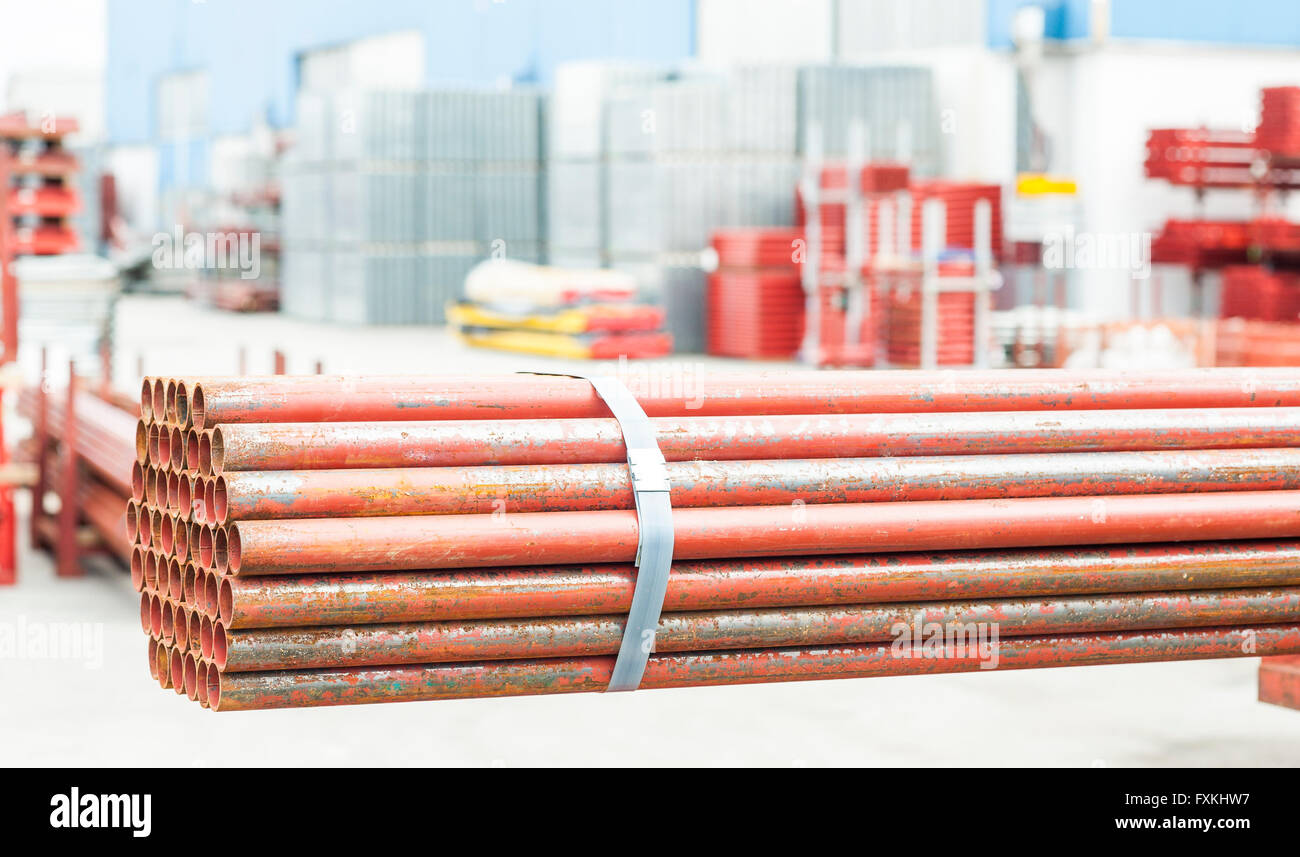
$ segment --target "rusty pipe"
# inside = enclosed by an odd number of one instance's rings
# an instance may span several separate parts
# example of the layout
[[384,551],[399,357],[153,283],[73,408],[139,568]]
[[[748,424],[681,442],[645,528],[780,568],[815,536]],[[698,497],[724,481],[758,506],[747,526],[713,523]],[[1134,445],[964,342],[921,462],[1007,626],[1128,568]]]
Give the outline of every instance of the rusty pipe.
[[[879,603],[910,601],[1039,597],[1170,590],[1300,585],[1300,541],[1266,542],[1242,541],[1109,547],[927,553],[674,562],[663,607],[668,612]],[[223,624],[231,629],[613,614],[628,611],[637,576],[634,565],[609,565],[475,569],[432,574],[427,572],[211,577]]]
[[[236,673],[209,670],[209,701],[213,710],[224,711],[441,699],[603,691],[609,682],[615,658],[599,657],[460,663],[453,664]],[[967,651],[964,657],[927,657],[923,650],[876,643],[850,646],[808,647],[651,655],[640,687],[647,689],[693,686],[978,671],[992,659]],[[1300,652],[1300,624],[1281,624],[1223,628],[1168,630],[1007,638],[997,644],[997,670],[1292,654]]]
[[[1300,408],[1199,409],[894,414],[782,415],[744,417],[679,417],[652,419],[661,450],[668,461],[870,457],[1180,449],[1254,448],[1300,446]],[[614,463],[627,461],[621,428],[613,419],[485,420],[462,421],[343,423],[254,423],[222,425],[204,432],[200,440],[200,472],[219,474],[233,470],[268,470]]]
[[[1300,537],[1300,491],[1255,491],[1202,494],[1083,497],[673,509],[674,556],[682,560],[760,556],[1058,546],[1080,544]],[[628,510],[477,515],[297,519],[235,522],[218,529],[213,552],[217,571],[238,574],[321,573],[336,571],[393,571],[531,564],[544,565],[633,561],[637,546],[637,514]]]
[[[896,459],[871,458],[674,462],[666,466],[675,508],[771,505],[793,503],[846,503],[1300,489],[1300,449],[1263,449],[924,457]],[[636,508],[627,464],[568,465],[230,472],[214,479],[215,521],[332,517],[589,511]]]
[[[1300,622],[1300,588],[1097,595],[1055,599],[1004,600],[765,609],[662,614],[653,642],[655,652],[707,651],[880,642],[923,635],[937,625],[975,635],[1015,636]],[[223,671],[257,671],[608,655],[618,651],[627,622],[621,615],[586,617],[505,619],[464,622],[228,630],[219,622],[214,629],[213,662]],[[178,625],[177,646],[187,647]]]
[[[1300,405],[1300,377],[1285,369],[1251,368],[1129,372],[1109,370],[1000,370],[961,372],[881,372],[877,371],[720,373],[674,379],[628,377],[627,384],[649,416],[1043,410],[1058,409],[1277,407]],[[225,423],[483,419],[606,418],[610,413],[589,382],[571,377],[516,375],[499,376],[383,377],[297,376],[195,380],[189,387],[191,421],[198,430]]]
[[138,503],[144,501],[146,493],[145,482],[145,467],[138,461],[133,463],[130,476],[131,498]]
[[142,387],[140,397],[140,410],[141,418],[148,424],[153,423],[155,419],[153,408],[153,384],[151,378],[144,378],[142,381]]

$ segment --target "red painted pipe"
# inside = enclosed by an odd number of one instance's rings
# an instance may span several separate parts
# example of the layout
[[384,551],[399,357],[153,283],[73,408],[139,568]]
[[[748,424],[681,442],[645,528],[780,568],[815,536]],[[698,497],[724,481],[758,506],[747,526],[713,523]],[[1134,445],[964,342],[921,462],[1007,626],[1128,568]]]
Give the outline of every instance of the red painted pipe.
[[[1292,369],[1211,369],[1123,372],[1104,370],[1002,370],[959,372],[889,372],[867,371],[709,374],[678,373],[648,367],[643,378],[634,373],[626,381],[649,416],[987,411],[1074,410],[1129,408],[1199,408],[1300,406],[1300,379]],[[549,376],[515,375],[496,376],[358,377],[316,376],[205,379],[189,383],[191,421],[198,430],[225,423],[483,419],[607,418],[609,411],[586,380]]]
[[[1300,446],[1300,408],[1233,408],[1205,410],[1142,410],[903,414],[783,415],[736,418],[678,417],[652,419],[661,450],[668,461],[820,458],[1182,449],[1247,448]],[[219,474],[234,470],[270,470],[603,463],[627,461],[621,429],[613,419],[487,420],[424,422],[225,424],[200,435],[200,472]]]
[[[604,691],[609,682],[615,658],[599,657],[463,663],[419,666],[232,673],[208,672],[208,697],[213,710],[222,711],[479,697]],[[923,648],[896,648],[892,643],[847,646],[790,648],[651,655],[641,686],[645,689],[711,685],[979,671],[993,661],[976,651],[963,657],[928,657]],[[1300,624],[1009,638],[997,643],[998,670],[1274,655],[1300,653]]]
[[[1019,499],[681,509],[672,512],[675,535],[674,556],[680,560],[761,556],[993,548],[1247,538],[1300,538],[1300,491],[1261,491],[1206,494]],[[218,530],[214,552],[217,571],[241,574],[314,573],[633,561],[637,546],[637,515],[629,510],[475,515],[278,520],[234,522]]]
[[103,546],[123,561],[129,563],[133,541],[122,496],[113,489],[102,484],[96,480],[87,480],[81,489],[78,500],[82,515],[102,540]]
[[[835,503],[1300,489],[1300,449],[1270,449],[975,456],[944,456],[892,459],[870,458],[668,463],[673,507],[717,507],[809,503]],[[217,521],[331,517],[591,511],[636,508],[627,464],[566,465],[231,472],[215,478],[214,509]],[[188,509],[188,492],[181,490],[176,507]]]
[[125,496],[132,493],[132,463],[137,460],[136,444],[138,421],[136,417],[108,403],[93,393],[82,391],[75,393],[73,426],[67,425],[68,395],[46,395],[37,389],[23,391],[18,403],[18,412],[37,423],[43,420],[47,436],[55,441],[70,437],[80,461],[101,480]]
[[[1278,589],[1232,589],[1200,592],[1099,595],[1072,598],[862,605],[662,614],[654,639],[654,652],[708,651],[881,642],[903,638],[922,642],[932,625],[955,625],[973,641],[977,634],[1000,639],[1014,636],[1300,622],[1300,588]],[[592,617],[503,619],[479,621],[273,629],[229,630],[219,623],[214,632],[213,661],[220,670],[232,672],[565,657],[617,654],[627,624],[622,615]],[[187,647],[187,623],[178,622],[177,646]]]
[[[667,612],[961,599],[1015,598],[1170,590],[1300,585],[1300,541],[1268,542],[1244,541],[1110,547],[928,553],[677,562],[672,566],[663,608]],[[428,572],[222,577],[210,596],[227,628],[314,626],[625,613],[630,606],[637,569],[629,564],[476,569],[432,574]]]

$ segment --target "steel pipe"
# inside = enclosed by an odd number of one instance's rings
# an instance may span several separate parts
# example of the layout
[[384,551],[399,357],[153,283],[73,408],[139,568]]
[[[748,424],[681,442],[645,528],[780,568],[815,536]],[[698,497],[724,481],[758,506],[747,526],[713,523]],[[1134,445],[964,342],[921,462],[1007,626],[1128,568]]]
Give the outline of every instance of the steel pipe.
[[[1300,449],[1270,449],[924,457],[897,459],[863,458],[669,463],[667,469],[674,508],[743,506],[803,503],[835,503],[1300,489]],[[636,508],[627,464],[231,472],[215,478],[214,509],[217,521],[266,519],[611,510]],[[176,505],[186,504],[188,492],[182,489]]]
[[[672,568],[663,609],[672,612],[937,600],[1010,598],[1172,590],[1300,585],[1300,541],[1268,542],[1245,541],[1088,548],[1042,549],[676,562]],[[213,589],[201,603],[218,601],[223,624],[232,629],[614,614],[628,610],[637,575],[634,565],[613,565],[501,568],[442,572],[209,577]]]
[[[1300,407],[1300,377],[1288,369],[1251,368],[1124,372],[1109,370],[999,370],[968,372],[771,372],[627,378],[628,385],[649,416],[1063,410],[1134,408]],[[588,381],[573,378],[516,374],[501,376],[390,377],[290,376],[198,380],[189,385],[190,418],[197,430],[227,423],[485,419],[607,418],[609,412]]]
[[[662,614],[654,639],[654,652],[709,651],[880,642],[925,634],[927,627],[956,625],[973,639],[978,633],[1000,637],[1288,622],[1300,621],[1300,588],[1102,595],[1055,599],[941,602],[676,613]],[[588,656],[617,653],[627,624],[621,615],[589,617],[506,619],[480,621],[274,629],[228,630],[218,622],[214,632],[213,662],[223,671],[254,671]],[[188,623],[177,619],[177,645],[186,649]]]
[[[1235,408],[1143,410],[893,414],[783,415],[733,418],[681,417],[652,419],[660,447],[668,461],[821,458],[1282,447],[1300,446],[1300,408]],[[457,466],[618,463],[627,459],[620,427],[614,419],[559,419],[346,423],[256,423],[220,425],[200,437],[201,472],[219,474],[230,471]]]
[[[224,711],[442,699],[604,691],[610,680],[614,657],[592,657],[367,668],[254,672],[208,672],[208,697],[213,710]],[[849,646],[788,648],[652,655],[641,684],[642,689],[978,671],[992,662],[977,652],[961,657],[929,657],[921,650],[877,643]],[[1300,652],[1300,624],[1281,624],[1187,630],[1169,630],[1008,638],[997,643],[997,666],[999,670],[1293,654]]]
[[[1300,538],[1300,491],[1258,491],[1209,494],[1121,496],[674,509],[675,557],[683,560],[761,556],[995,548],[1246,538]],[[637,547],[637,514],[627,511],[515,513],[511,514],[243,521],[218,529],[213,559],[218,572],[239,574],[312,573],[616,562],[633,562]]]

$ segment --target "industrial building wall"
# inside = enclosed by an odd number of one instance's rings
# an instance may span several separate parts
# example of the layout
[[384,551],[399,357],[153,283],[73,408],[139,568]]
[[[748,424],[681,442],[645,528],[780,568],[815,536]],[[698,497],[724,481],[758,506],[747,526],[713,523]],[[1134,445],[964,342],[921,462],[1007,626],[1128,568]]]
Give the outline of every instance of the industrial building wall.
[[341,0],[225,0],[219,3],[195,3],[190,0],[116,0],[109,4],[106,87],[109,143],[132,144],[152,141],[156,134],[156,86],[162,74],[190,70],[206,70],[212,83],[209,95],[210,133],[218,135],[247,132],[255,116],[264,116],[275,126],[291,125],[299,53],[370,36],[414,29],[424,35],[427,82],[492,85],[510,81],[548,83],[558,62],[614,56],[630,60],[677,60],[693,54],[695,4],[690,0],[533,0],[438,2],[423,0],[363,4]]

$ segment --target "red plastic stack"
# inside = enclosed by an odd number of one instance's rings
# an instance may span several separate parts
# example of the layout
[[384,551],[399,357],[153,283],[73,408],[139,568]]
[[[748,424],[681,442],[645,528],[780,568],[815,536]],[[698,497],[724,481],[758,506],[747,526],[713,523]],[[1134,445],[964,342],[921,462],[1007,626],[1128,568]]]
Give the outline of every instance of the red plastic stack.
[[709,276],[707,298],[707,349],[712,355],[755,359],[779,359],[793,357],[799,350],[804,324],[804,297],[798,261],[804,231],[796,228],[754,228],[722,230],[714,233],[712,244],[718,257],[719,268]]
[[[894,275],[903,279],[890,290],[886,336],[888,358],[891,364],[900,367],[915,367],[921,364],[921,309],[920,274],[910,273]],[[975,295],[970,292],[941,292],[936,296],[937,316],[936,324],[937,336],[936,359],[939,366],[972,365],[975,357]],[[974,272],[973,262],[942,262],[939,267],[940,276],[972,276]]]
[[1259,148],[1267,150],[1275,156],[1290,158],[1300,158],[1300,86],[1265,87],[1261,91],[1261,118],[1255,134],[1255,143]]
[[1300,274],[1272,271],[1257,265],[1226,266],[1222,271],[1221,318],[1240,318],[1259,321],[1296,322],[1300,317]]
[[912,207],[912,233],[911,242],[914,250],[922,246],[922,212],[925,201],[936,198],[945,204],[946,216],[945,248],[951,248],[975,250],[975,206],[981,200],[987,200],[991,207],[991,249],[995,259],[1001,258],[1002,238],[1001,186],[997,185],[941,180],[916,181],[911,185]]

